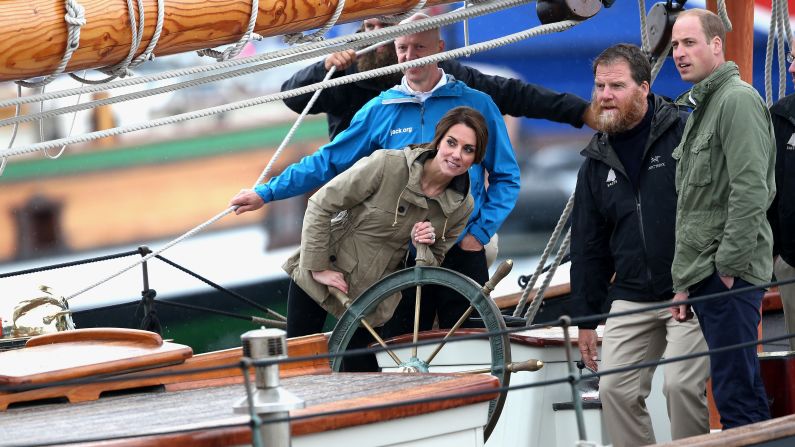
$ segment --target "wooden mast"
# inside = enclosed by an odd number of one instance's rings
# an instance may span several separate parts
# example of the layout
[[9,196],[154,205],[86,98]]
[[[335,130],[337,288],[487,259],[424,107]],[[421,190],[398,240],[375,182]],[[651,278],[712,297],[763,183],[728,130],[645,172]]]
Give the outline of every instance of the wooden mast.
[[[753,24],[754,2],[750,1],[726,1],[726,7],[728,15],[732,24],[732,31],[727,34],[725,46],[726,59],[733,61],[738,65],[741,79],[746,82],[752,83],[753,67]],[[707,5],[710,10],[717,13],[717,4],[716,0],[707,0]]]
[[[47,75],[53,72],[60,62],[64,52],[68,26],[64,20],[65,8],[63,0],[2,0],[0,8],[0,81],[16,80]],[[163,31],[154,53],[161,56],[220,46],[237,42],[246,29],[250,16],[251,0],[166,0]],[[72,55],[67,71],[73,71],[114,65],[124,60],[132,43],[126,0],[78,0],[85,10],[86,24],[81,30],[80,46]],[[333,14],[337,4],[337,0],[269,0],[260,2],[255,31],[262,36],[272,36],[315,29],[324,25]],[[347,0],[343,13],[337,23],[357,21],[365,18],[408,11],[416,4],[416,0]],[[139,53],[143,52],[152,37],[156,24],[157,0],[144,0],[145,12],[144,18],[145,30]],[[427,6],[450,3],[454,0],[428,0]]]

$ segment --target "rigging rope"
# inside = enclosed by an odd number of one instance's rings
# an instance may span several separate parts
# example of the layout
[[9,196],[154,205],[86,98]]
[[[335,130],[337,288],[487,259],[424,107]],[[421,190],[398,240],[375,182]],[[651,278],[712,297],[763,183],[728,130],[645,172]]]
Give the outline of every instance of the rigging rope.
[[427,0],[419,0],[417,4],[410,10],[402,14],[398,14],[386,16],[379,16],[378,19],[383,22],[392,24],[401,22],[401,21],[410,17],[419,12],[425,7]]
[[59,64],[51,74],[40,80],[21,80],[15,82],[19,85],[27,87],[37,87],[46,85],[53,81],[57,76],[63,73],[73,54],[79,46],[81,28],[86,24],[85,11],[83,7],[75,0],[65,0],[65,5],[66,11],[64,18],[68,29],[67,33],[66,46],[63,56]]
[[[569,20],[556,23],[538,26],[522,32],[478,44],[470,47],[445,52],[384,68],[346,76],[333,80],[326,81],[290,91],[290,96],[283,94],[268,95],[248,101],[244,101],[230,104],[231,110],[272,100],[295,96],[331,86],[341,85],[346,82],[353,82],[432,63],[486,50],[540,35],[555,32],[560,32],[581,23]],[[108,276],[80,290],[65,298],[67,301],[93,288],[118,276],[199,232],[234,211],[235,207],[229,207],[207,221],[190,230],[184,234],[114,274]],[[210,114],[209,112],[219,113],[228,107],[215,107],[198,112]],[[264,178],[268,173],[268,166],[259,179]],[[165,120],[156,120],[158,125],[166,124]],[[92,134],[100,134],[108,132],[95,132]],[[188,115],[195,114],[183,114],[186,119]],[[134,128],[137,126],[127,126],[127,128]],[[260,184],[258,180],[254,185]]]
[[253,39],[261,40],[261,36],[257,35],[253,33],[259,13],[259,5],[258,0],[251,0],[251,9],[249,21],[246,30],[237,43],[228,47],[222,51],[211,49],[205,49],[197,51],[198,56],[207,56],[214,57],[218,62],[222,62],[232,58],[236,57],[249,41]]
[[261,61],[270,61],[258,65],[167,86],[114,97],[99,101],[88,102],[78,107],[66,107],[49,111],[42,115],[32,114],[0,121],[0,126],[29,121],[44,117],[111,104],[125,100],[137,99],[235,76],[239,76],[286,64],[296,60],[302,60],[339,51],[361,45],[368,45],[404,34],[419,32],[458,22],[468,18],[487,14],[527,3],[532,0],[502,0],[469,8],[465,10],[461,9],[431,18],[377,30],[289,48],[247,58],[235,59],[220,63],[170,71],[143,77],[130,78],[114,81],[104,85],[84,86],[78,89],[72,89],[0,101],[0,108],[46,100],[61,98],[81,93],[90,93],[146,83],[204,72],[209,72]]
[[787,0],[772,0],[771,16],[766,46],[764,78],[765,80],[765,99],[768,107],[772,106],[774,100],[772,90],[773,47],[777,44],[777,53],[779,73],[779,99],[786,95],[786,68],[785,63],[786,59],[785,50],[786,46],[791,44],[792,36],[792,32],[790,27],[788,5]]
[[[526,305],[529,295],[538,279],[544,272],[544,267],[553,249],[558,243],[561,234],[566,225],[574,203],[574,193],[572,193],[569,198],[554,229],[538,263],[536,270],[531,277],[525,286],[521,297],[514,311],[512,316],[516,317],[520,317]],[[552,266],[548,267],[551,271]],[[535,302],[535,296],[533,302]]]
[[303,33],[292,33],[284,35],[284,42],[291,45],[298,43],[303,43],[320,41],[324,40],[326,33],[335,25],[342,13],[345,6],[345,0],[337,0],[337,5],[333,14],[323,27],[322,27],[313,33],[305,36]]
[[464,48],[439,53],[419,59],[373,70],[353,74],[283,92],[260,96],[252,99],[233,102],[220,106],[216,106],[125,126],[92,132],[68,138],[63,138],[41,143],[37,143],[0,152],[0,157],[15,156],[37,151],[43,148],[51,148],[66,144],[82,143],[98,139],[205,117],[310,93],[320,89],[336,86],[393,73],[431,63],[436,63],[442,61],[488,50],[541,35],[565,30],[581,22],[569,20],[561,22],[538,26],[527,30],[484,42]]
[[69,76],[78,81],[85,84],[103,84],[119,77],[125,77],[130,74],[129,67],[142,40],[144,32],[144,7],[143,0],[137,0],[138,10],[138,20],[135,16],[135,9],[131,0],[126,0],[128,9],[131,34],[131,44],[127,55],[123,61],[114,66],[100,69],[100,71],[108,75],[105,79],[95,80],[91,80],[78,76],[71,72]]

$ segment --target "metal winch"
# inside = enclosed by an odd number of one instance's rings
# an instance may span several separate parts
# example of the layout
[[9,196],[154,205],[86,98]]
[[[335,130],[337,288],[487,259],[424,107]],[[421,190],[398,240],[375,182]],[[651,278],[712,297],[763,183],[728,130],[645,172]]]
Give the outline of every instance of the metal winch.
[[[256,388],[252,390],[234,406],[234,413],[253,413],[259,416],[262,423],[259,430],[262,443],[267,446],[284,447],[291,445],[289,421],[281,421],[289,416],[289,410],[304,408],[305,402],[289,391],[280,386],[278,362],[264,366],[255,366],[255,380]],[[263,329],[248,331],[241,336],[244,357],[255,361],[266,360],[278,360],[287,358],[287,351],[286,332],[280,329]]]

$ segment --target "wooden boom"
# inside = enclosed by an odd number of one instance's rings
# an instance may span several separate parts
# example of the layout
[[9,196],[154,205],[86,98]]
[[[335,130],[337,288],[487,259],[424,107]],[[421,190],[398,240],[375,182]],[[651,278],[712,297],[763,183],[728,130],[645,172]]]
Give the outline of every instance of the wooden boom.
[[[0,81],[16,80],[51,74],[63,58],[68,28],[64,20],[65,8],[63,0],[2,0],[0,8]],[[250,18],[251,4],[250,0],[166,0],[162,33],[154,53],[161,56],[220,46],[237,42],[245,31]],[[115,65],[124,60],[129,51],[131,40],[130,24],[126,0],[78,0],[85,9],[86,24],[81,29],[80,46],[73,54],[67,68],[69,72]],[[304,31],[322,27],[333,14],[337,4],[337,0],[260,0],[255,31],[264,37]],[[347,0],[343,13],[337,23],[357,21],[365,18],[398,13],[409,10],[416,4],[416,0]],[[157,16],[157,0],[144,0],[145,12],[144,19],[145,31],[138,55],[147,47],[155,28]],[[450,3],[454,0],[428,0],[426,6]]]

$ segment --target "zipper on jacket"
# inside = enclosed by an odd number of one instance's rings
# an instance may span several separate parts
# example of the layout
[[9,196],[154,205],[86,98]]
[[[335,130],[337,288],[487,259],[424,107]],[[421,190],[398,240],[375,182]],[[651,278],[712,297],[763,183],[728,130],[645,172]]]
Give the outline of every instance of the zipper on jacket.
[[639,221],[639,227],[641,240],[643,247],[644,254],[645,268],[650,290],[653,293],[654,290],[652,282],[652,275],[650,271],[648,259],[648,252],[646,240],[645,236],[644,225],[642,215],[642,211],[641,200],[640,196],[639,191],[636,191],[635,198],[636,196],[636,208]]
[[425,141],[424,132],[424,116],[425,106],[424,108],[425,101],[420,104],[421,111],[420,109],[420,121],[421,141]]

